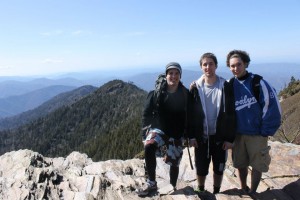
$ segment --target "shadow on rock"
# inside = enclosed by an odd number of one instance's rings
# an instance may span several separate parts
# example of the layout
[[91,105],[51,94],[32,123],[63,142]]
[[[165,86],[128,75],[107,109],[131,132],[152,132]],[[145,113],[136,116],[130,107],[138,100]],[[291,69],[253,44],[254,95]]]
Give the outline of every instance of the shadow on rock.
[[203,200],[217,200],[215,195],[213,193],[206,191],[204,192],[202,192],[197,194],[200,199]]
[[287,185],[282,189],[286,192],[284,193],[286,193],[294,199],[298,199],[300,196],[300,177],[298,180]]
[[275,189],[267,190],[258,194],[259,199],[282,199],[295,200],[299,199],[300,195],[300,179],[298,179],[298,180],[288,184],[281,189]]
[[171,195],[184,195],[189,196],[197,194],[195,193],[193,188],[190,186],[186,186],[186,187],[179,189],[171,193]]
[[248,196],[246,192],[244,191],[246,190],[235,188],[227,190],[226,190],[222,192],[221,193],[221,194],[225,194],[231,196],[240,196],[238,197],[242,198],[246,195]]
[[298,180],[287,185],[281,189],[270,189],[268,188],[267,190],[260,193],[256,193],[254,196],[252,195],[247,194],[244,190],[235,188],[224,191],[221,193],[231,196],[237,196],[241,198],[245,198],[245,197],[249,196],[253,199],[261,200],[278,199],[296,200],[299,199],[300,193],[300,179],[298,179]]
[[157,190],[155,191],[151,191],[149,194],[145,195],[139,195],[137,194],[139,198],[151,198],[151,199],[155,197],[159,196],[159,192]]
[[202,200],[216,200],[216,199],[215,195],[207,191],[199,194],[194,191],[193,187],[189,186],[186,186],[186,187],[179,189],[171,193],[170,195],[181,195],[190,196],[194,196],[198,197],[197,196]]

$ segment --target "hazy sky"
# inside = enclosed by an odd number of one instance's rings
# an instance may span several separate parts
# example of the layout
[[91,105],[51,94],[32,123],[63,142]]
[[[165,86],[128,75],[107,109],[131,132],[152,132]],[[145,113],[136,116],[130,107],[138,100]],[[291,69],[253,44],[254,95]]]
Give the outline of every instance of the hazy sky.
[[103,69],[157,67],[163,66],[171,61],[178,61],[183,67],[197,65],[201,54],[210,51],[217,55],[220,65],[225,65],[226,54],[233,49],[242,49],[248,51],[253,63],[272,62],[290,62],[300,63],[300,0],[175,0],[32,0],[2,0],[0,6],[0,76],[21,75],[35,75],[52,73]]

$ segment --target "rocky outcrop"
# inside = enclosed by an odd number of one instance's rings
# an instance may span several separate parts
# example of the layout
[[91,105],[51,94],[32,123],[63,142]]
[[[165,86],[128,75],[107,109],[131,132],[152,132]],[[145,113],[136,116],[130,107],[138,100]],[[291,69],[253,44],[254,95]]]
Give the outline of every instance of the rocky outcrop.
[[[141,187],[144,182],[144,161],[139,159],[124,160],[111,160],[98,162],[94,162],[84,154],[77,152],[73,152],[65,158],[47,158],[36,152],[28,150],[20,150],[3,154],[0,158],[0,199],[6,200],[23,199],[53,199],[76,200],[113,199],[139,199],[135,192],[137,188]],[[159,191],[151,196],[143,199],[210,199],[231,200],[244,198],[251,199],[239,189],[239,184],[237,171],[232,167],[232,163],[230,159],[228,160],[225,172],[223,183],[220,194],[214,195],[208,191],[212,191],[212,172],[208,175],[206,186],[208,192],[203,196],[198,197],[192,189],[196,186],[195,171],[190,166],[186,148],[180,168],[180,173],[178,183],[178,191],[173,191],[169,183],[168,166],[159,157],[157,160],[157,178]],[[283,199],[292,200],[299,199],[300,195],[300,145],[284,144],[277,142],[270,142],[272,161],[269,172],[263,174],[263,177],[258,190],[259,199]],[[191,153],[193,157],[193,151],[191,147]]]

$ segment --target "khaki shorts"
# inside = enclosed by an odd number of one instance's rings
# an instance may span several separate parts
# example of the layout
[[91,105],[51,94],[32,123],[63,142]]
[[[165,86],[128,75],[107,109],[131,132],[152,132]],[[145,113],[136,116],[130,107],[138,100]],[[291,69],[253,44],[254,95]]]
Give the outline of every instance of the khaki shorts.
[[245,168],[249,166],[250,166],[260,172],[266,172],[269,170],[269,166],[271,161],[270,153],[269,155],[270,146],[268,146],[268,137],[248,135],[237,135],[234,142],[234,146],[232,152],[232,156],[233,164],[235,168]]

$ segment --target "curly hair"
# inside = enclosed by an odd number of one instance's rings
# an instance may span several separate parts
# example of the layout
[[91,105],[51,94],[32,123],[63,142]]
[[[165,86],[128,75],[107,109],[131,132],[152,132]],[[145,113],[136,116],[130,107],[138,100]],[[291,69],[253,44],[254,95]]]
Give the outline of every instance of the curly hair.
[[246,66],[246,68],[247,68],[251,60],[250,59],[249,55],[246,51],[238,50],[233,50],[228,53],[226,63],[227,67],[231,67],[230,66],[229,60],[232,58],[239,58],[243,61]]

